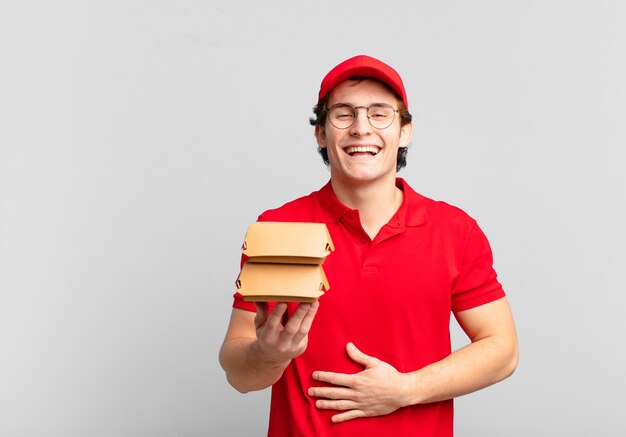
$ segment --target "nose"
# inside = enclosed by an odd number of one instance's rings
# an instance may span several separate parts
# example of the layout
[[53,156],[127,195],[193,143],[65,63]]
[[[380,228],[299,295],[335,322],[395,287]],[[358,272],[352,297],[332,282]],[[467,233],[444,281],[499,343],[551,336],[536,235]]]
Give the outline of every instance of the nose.
[[355,120],[350,129],[350,133],[354,135],[364,135],[370,133],[372,127],[370,123],[367,114],[369,108],[361,106],[359,107],[355,107]]

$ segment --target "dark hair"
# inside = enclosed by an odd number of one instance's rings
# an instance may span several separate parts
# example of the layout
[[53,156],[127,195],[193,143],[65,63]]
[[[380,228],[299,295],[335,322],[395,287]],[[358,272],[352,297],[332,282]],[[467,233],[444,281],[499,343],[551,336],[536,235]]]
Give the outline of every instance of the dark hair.
[[[329,93],[313,107],[314,116],[310,117],[310,124],[323,132],[327,117],[327,111],[326,109],[330,93]],[[401,126],[407,125],[412,121],[412,117],[401,98],[385,84],[372,78],[366,77],[357,77],[349,79],[359,82],[367,79],[379,82],[393,92],[397,99],[398,105],[398,110]],[[398,151],[396,170],[397,171],[406,166],[407,163],[406,158],[408,151],[408,147],[400,147]],[[318,147],[318,151],[327,167],[330,164],[327,149],[325,148]]]

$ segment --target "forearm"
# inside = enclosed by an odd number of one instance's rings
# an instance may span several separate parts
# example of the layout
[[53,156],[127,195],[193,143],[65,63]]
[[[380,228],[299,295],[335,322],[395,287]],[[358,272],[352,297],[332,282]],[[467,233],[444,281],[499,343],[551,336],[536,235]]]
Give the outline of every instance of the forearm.
[[319,305],[317,302],[311,304],[301,303],[289,317],[287,322],[283,325],[283,320],[287,312],[287,304],[278,302],[270,313],[267,303],[256,303],[257,309],[256,314],[234,308],[225,340],[220,351],[220,362],[226,373],[229,383],[241,393],[264,389],[278,381],[291,361],[306,351],[308,333]]
[[497,338],[487,338],[474,342],[450,355],[444,359],[411,373],[405,374],[408,381],[406,393],[407,405],[435,402],[449,399],[467,394],[476,391],[505,379],[513,373],[517,364],[518,355],[517,342],[495,337]]
[[264,389],[274,384],[282,375],[290,360],[282,362],[273,362],[266,359],[259,349],[257,340],[252,338],[242,337],[240,338],[233,338],[224,342],[220,351],[220,362],[226,373],[228,382],[236,389],[243,393]]

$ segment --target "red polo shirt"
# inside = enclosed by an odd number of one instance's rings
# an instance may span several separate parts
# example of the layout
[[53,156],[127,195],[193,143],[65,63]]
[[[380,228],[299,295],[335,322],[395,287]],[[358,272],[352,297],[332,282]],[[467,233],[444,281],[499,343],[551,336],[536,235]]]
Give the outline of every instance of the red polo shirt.
[[[333,424],[330,419],[337,411],[316,409],[314,399],[306,394],[308,387],[321,385],[310,377],[317,370],[356,374],[363,368],[349,359],[344,349],[350,340],[364,353],[389,363],[402,372],[414,371],[442,359],[451,353],[449,327],[451,311],[463,311],[501,298],[505,295],[492,267],[492,256],[488,241],[473,219],[458,208],[426,198],[413,191],[403,179],[397,179],[397,186],[404,191],[403,202],[397,212],[372,241],[360,224],[359,211],[350,209],[338,201],[329,183],[320,190],[262,214],[258,220],[326,223],[336,249],[322,264],[331,288],[320,299],[320,306],[309,335],[308,347],[304,354],[292,361],[272,390],[269,436],[357,436],[370,435],[453,436],[453,400],[402,408],[388,415]],[[233,307],[253,311],[255,305],[243,301],[236,293]],[[289,304],[289,313],[294,310],[297,304]]]

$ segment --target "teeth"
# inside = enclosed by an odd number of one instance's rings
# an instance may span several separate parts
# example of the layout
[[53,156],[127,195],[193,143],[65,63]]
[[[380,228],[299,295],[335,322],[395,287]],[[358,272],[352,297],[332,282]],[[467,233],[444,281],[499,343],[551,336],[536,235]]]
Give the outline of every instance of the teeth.
[[345,149],[346,153],[350,154],[350,155],[354,153],[371,153],[375,155],[379,152],[380,148],[373,146],[350,146]]

